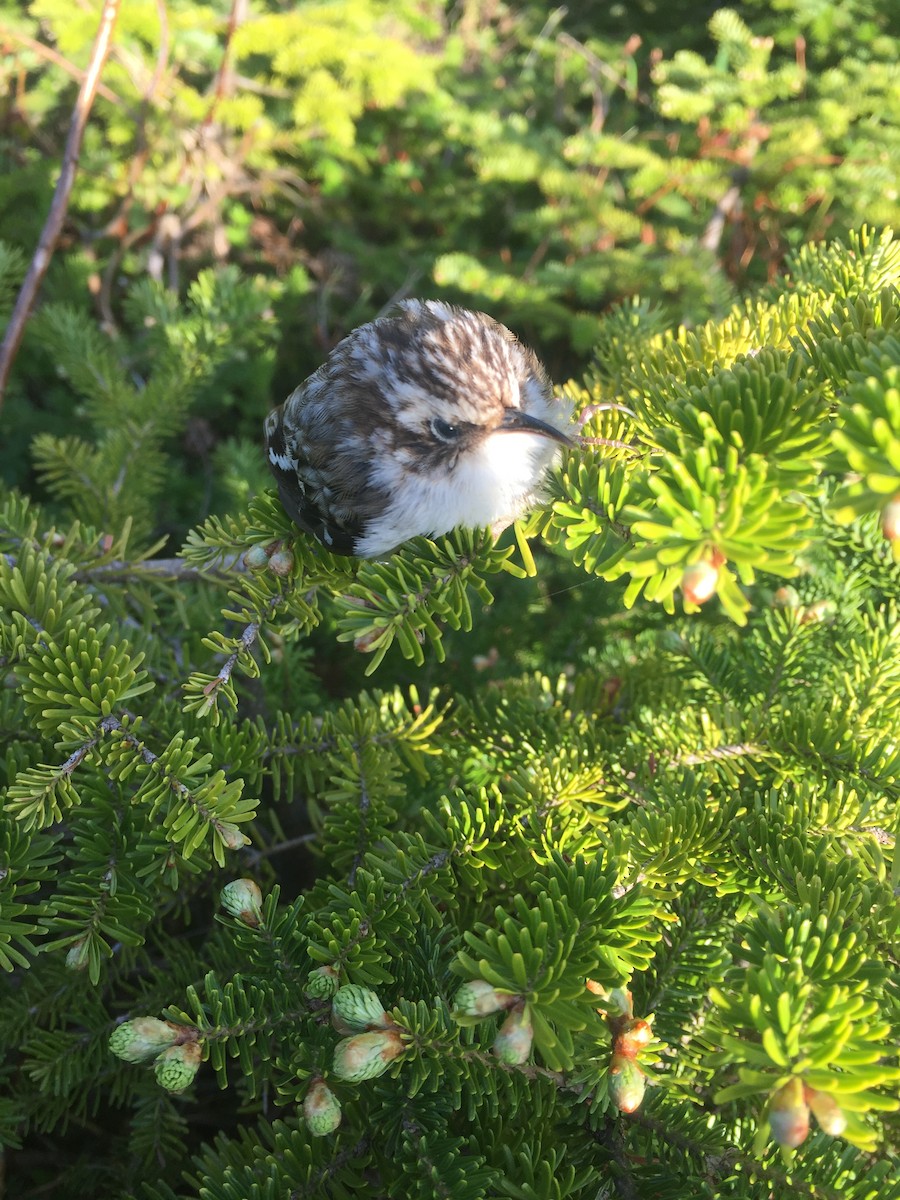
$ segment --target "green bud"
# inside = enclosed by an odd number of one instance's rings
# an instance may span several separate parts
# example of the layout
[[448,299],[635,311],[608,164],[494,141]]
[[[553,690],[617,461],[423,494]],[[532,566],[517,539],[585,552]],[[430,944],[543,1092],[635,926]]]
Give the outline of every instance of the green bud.
[[884,537],[892,542],[900,541],[900,494],[893,497],[883,508],[881,516],[881,527]]
[[848,1122],[845,1115],[832,1096],[826,1093],[807,1087],[805,1091],[805,1098],[821,1129],[831,1136],[837,1137],[843,1133]]
[[88,966],[89,958],[89,939],[85,937],[74,943],[70,948],[66,956],[65,965],[69,970],[78,971],[84,970]]
[[770,1098],[768,1116],[773,1136],[780,1146],[792,1149],[800,1145],[809,1133],[809,1109],[804,1096],[804,1088],[801,1078],[794,1076]]
[[264,547],[259,544],[255,544],[246,551],[243,556],[243,561],[246,568],[251,571],[259,571],[265,569],[268,564],[269,556]]
[[800,603],[800,598],[799,594],[795,588],[789,585],[785,585],[780,587],[773,593],[772,602],[775,607],[793,609],[799,608]]
[[343,1080],[354,1083],[377,1077],[384,1073],[395,1058],[402,1053],[404,1046],[398,1031],[393,1029],[361,1033],[340,1041],[335,1048],[333,1063],[334,1073]]
[[343,1032],[361,1031],[374,1027],[384,1028],[391,1023],[376,993],[366,987],[351,984],[339,988],[334,996],[332,1003],[332,1018],[337,1028]]
[[645,1077],[643,1072],[631,1056],[620,1053],[612,1053],[608,1071],[608,1091],[611,1099],[620,1112],[632,1113],[641,1105],[645,1090]]
[[703,560],[688,567],[683,574],[681,584],[685,600],[695,605],[701,605],[707,601],[715,594],[719,578],[719,569],[712,561]]
[[218,834],[226,848],[232,850],[237,850],[242,848],[249,843],[249,839],[244,835],[236,824],[230,822],[218,821],[214,823],[214,828]]
[[185,1090],[192,1082],[199,1068],[202,1055],[202,1048],[199,1041],[194,1040],[170,1047],[162,1052],[156,1060],[155,1069],[156,1079],[165,1090],[172,1093],[179,1093]]
[[280,577],[287,577],[293,572],[295,559],[293,553],[289,550],[279,550],[271,555],[268,561],[268,569]]
[[341,1121],[341,1104],[324,1081],[320,1078],[312,1083],[306,1095],[302,1106],[303,1112],[310,1134],[317,1137],[327,1135],[337,1129]]
[[262,893],[255,881],[248,879],[236,879],[227,884],[220,893],[220,903],[223,909],[249,927],[258,928],[262,921]]
[[520,1065],[526,1062],[531,1052],[533,1037],[533,1027],[526,1005],[509,1012],[496,1037],[492,1049],[501,1061],[509,1065]]
[[647,1021],[633,1018],[624,1022],[615,1039],[615,1048],[617,1052],[632,1058],[653,1039],[653,1030]]
[[128,1062],[136,1063],[148,1060],[174,1044],[183,1031],[183,1027],[151,1017],[141,1017],[123,1023],[114,1030],[109,1039],[109,1049],[118,1057]]
[[818,600],[800,610],[800,624],[819,624],[827,621],[832,617],[835,607],[832,601],[826,600]]
[[609,989],[589,978],[586,981],[587,990],[600,999],[602,1005],[596,1010],[606,1016],[608,1021],[621,1023],[633,1019],[632,995],[631,991],[624,987],[620,987]]
[[485,1016],[510,1007],[518,1000],[513,994],[498,991],[488,981],[477,979],[462,984],[456,993],[454,1007],[459,1014],[466,1016]]
[[331,998],[337,990],[339,985],[339,973],[331,965],[323,965],[313,970],[309,976],[304,990],[306,995],[312,999],[327,1000]]

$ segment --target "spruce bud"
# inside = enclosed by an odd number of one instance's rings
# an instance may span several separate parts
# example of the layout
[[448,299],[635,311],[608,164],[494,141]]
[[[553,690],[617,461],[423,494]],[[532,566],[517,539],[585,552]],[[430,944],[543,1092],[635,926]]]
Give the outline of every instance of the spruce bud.
[[192,1082],[199,1068],[202,1055],[202,1048],[199,1041],[194,1040],[178,1045],[174,1045],[162,1052],[156,1060],[155,1073],[158,1083],[168,1092],[179,1093],[185,1090]]
[[457,1013],[464,1016],[475,1017],[485,1016],[510,1007],[516,1001],[516,997],[508,993],[497,991],[488,981],[476,979],[462,984],[456,993],[454,1007]]
[[404,1046],[398,1031],[392,1029],[360,1033],[340,1041],[335,1048],[333,1063],[334,1073],[343,1080],[354,1083],[378,1077],[386,1071],[393,1060],[402,1053]]
[[236,918],[249,927],[258,928],[262,921],[262,893],[256,882],[251,879],[236,879],[225,885],[220,894],[220,903],[225,912]]
[[114,1030],[109,1039],[109,1049],[118,1057],[128,1062],[136,1063],[148,1060],[174,1044],[183,1031],[183,1027],[151,1017],[140,1017],[123,1023]]
[[90,949],[89,944],[89,938],[85,937],[80,939],[72,945],[66,955],[65,964],[69,970],[79,971],[83,970],[88,966]]
[[642,1019],[632,1019],[625,1022],[616,1038],[616,1050],[622,1054],[632,1058],[653,1039],[653,1032],[649,1023]]
[[768,1117],[773,1136],[781,1146],[793,1149],[800,1145],[805,1139],[809,1131],[809,1108],[804,1097],[804,1088],[801,1078],[794,1076],[770,1098]]
[[216,821],[213,826],[227,849],[232,850],[238,850],[249,844],[249,840],[235,823],[221,821]]
[[354,640],[354,649],[361,653],[369,653],[374,651],[384,636],[384,627],[377,626],[369,632],[358,636]]
[[533,1027],[527,1007],[523,1005],[510,1012],[500,1028],[492,1047],[494,1052],[503,1063],[513,1066],[522,1065],[527,1061],[531,1052],[533,1039]]
[[809,624],[817,624],[822,623],[829,619],[833,613],[834,609],[834,604],[828,600],[818,600],[800,610],[800,623],[804,625]]
[[280,577],[287,577],[293,572],[295,559],[292,551],[282,549],[272,554],[268,561],[268,569],[273,573]]
[[620,1112],[629,1113],[635,1112],[642,1102],[645,1090],[645,1075],[632,1057],[621,1053],[612,1053],[608,1071],[608,1091],[611,1099]]
[[339,981],[339,974],[331,965],[322,965],[310,972],[304,991],[307,997],[318,1000],[329,1000],[338,991]]
[[322,1078],[317,1078],[311,1085],[303,1101],[302,1109],[310,1134],[317,1137],[327,1135],[337,1129],[341,1122],[341,1104]]
[[707,601],[715,594],[719,576],[718,567],[708,560],[702,560],[687,568],[682,577],[682,589],[685,600],[695,605],[701,605]]
[[881,527],[884,537],[892,543],[900,541],[900,494],[896,494],[882,510],[881,519]]
[[355,1032],[377,1027],[384,1028],[391,1023],[376,993],[363,986],[350,984],[339,988],[334,996],[332,1003],[332,1020],[336,1028],[342,1032]]
[[832,1096],[807,1086],[804,1090],[804,1097],[821,1129],[831,1136],[837,1137],[843,1133],[847,1124],[846,1116]]
[[246,551],[243,556],[243,561],[246,568],[251,571],[257,572],[266,568],[269,561],[269,556],[263,545],[255,544]]

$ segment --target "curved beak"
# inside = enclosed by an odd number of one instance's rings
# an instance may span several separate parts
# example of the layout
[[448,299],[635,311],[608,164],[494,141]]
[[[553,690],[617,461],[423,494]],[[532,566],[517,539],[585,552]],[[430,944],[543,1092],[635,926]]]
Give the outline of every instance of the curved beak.
[[499,426],[499,430],[513,432],[528,432],[549,438],[569,447],[575,446],[575,442],[560,430],[551,424],[518,409],[512,408],[507,408]]

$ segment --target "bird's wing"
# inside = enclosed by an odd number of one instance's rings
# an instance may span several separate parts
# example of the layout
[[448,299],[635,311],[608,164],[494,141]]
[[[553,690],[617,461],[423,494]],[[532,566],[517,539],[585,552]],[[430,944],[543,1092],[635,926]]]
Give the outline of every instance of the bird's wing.
[[264,427],[265,441],[269,465],[276,480],[280,498],[286,511],[294,522],[332,552],[343,555],[353,555],[355,542],[362,532],[362,523],[347,512],[326,511],[322,503],[322,487],[311,479],[313,469],[294,440],[286,433],[284,416],[291,399],[268,414]]

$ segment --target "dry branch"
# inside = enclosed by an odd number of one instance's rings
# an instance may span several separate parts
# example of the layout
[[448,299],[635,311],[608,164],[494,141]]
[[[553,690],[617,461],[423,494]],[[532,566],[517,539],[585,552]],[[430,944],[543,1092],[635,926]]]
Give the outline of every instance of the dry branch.
[[78,162],[82,140],[102,69],[107,56],[121,0],[106,0],[90,60],[74,107],[59,177],[49,212],[27,274],[20,291],[0,349],[0,407],[3,399],[9,374],[23,336],[26,324],[64,223]]

